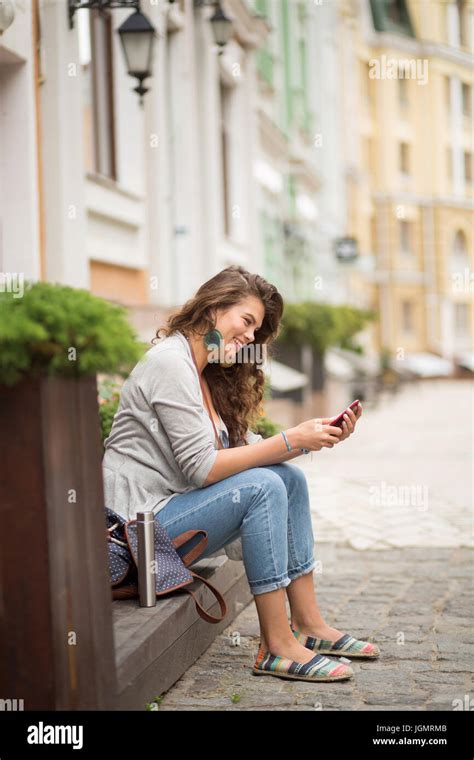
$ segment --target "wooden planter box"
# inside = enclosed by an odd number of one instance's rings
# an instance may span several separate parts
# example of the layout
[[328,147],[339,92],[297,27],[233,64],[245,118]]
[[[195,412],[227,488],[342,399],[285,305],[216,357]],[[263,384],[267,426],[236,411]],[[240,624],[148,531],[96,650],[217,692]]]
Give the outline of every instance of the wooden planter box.
[[1,519],[0,542],[0,698],[23,700],[24,710],[112,709],[116,692],[115,661],[107,554],[101,461],[102,455],[95,376],[74,380],[53,377],[27,380],[12,388],[0,386],[0,513]]

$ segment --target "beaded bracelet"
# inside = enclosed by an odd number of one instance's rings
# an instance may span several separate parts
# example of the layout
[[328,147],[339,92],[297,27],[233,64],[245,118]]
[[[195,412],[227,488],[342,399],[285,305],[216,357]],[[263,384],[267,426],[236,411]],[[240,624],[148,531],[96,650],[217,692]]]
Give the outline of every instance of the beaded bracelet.
[[[285,431],[281,431],[285,441],[286,446],[288,450],[288,451],[292,451],[293,447],[290,445]],[[305,454],[309,454],[309,449],[304,448],[300,448],[300,451]]]

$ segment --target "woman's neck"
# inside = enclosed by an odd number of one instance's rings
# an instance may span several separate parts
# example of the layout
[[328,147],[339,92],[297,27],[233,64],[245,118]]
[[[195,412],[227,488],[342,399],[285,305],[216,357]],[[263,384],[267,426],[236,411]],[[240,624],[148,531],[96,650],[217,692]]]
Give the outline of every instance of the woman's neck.
[[201,375],[208,362],[209,353],[207,348],[203,341],[202,337],[196,338],[192,336],[188,336],[188,342],[192,348],[199,373]]

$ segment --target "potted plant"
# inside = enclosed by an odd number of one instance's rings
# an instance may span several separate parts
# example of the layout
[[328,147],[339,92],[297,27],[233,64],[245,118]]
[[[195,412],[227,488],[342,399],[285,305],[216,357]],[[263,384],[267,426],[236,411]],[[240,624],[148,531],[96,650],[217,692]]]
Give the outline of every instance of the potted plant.
[[120,385],[112,378],[106,376],[100,379],[98,387],[99,410],[102,444],[104,444],[106,438],[109,436],[115,415],[119,406],[121,389]]
[[376,318],[376,314],[373,310],[361,309],[347,305],[335,305],[310,301],[303,301],[296,303],[286,303],[278,343],[281,360],[291,367],[308,375],[309,383],[306,389],[292,392],[293,400],[299,403],[307,403],[307,414],[314,414],[311,396],[313,391],[323,391],[325,383],[324,357],[328,347],[339,347],[359,353],[364,351],[354,340],[357,335],[368,323]]
[[102,453],[98,409],[96,372],[128,373],[143,351],[126,319],[126,310],[95,297],[85,290],[43,282],[27,283],[21,298],[10,292],[0,292],[0,485],[3,522],[0,540],[0,572],[3,588],[3,618],[9,628],[0,627],[0,691],[9,698],[24,698],[26,709],[109,709],[114,699],[115,671],[101,466]]
[[371,310],[365,310],[346,305],[336,305],[305,301],[297,303],[286,303],[278,340],[281,344],[300,348],[305,345],[309,345],[316,356],[323,357],[326,349],[333,345],[360,353],[362,348],[354,343],[353,338],[377,315]]
[[399,374],[394,369],[392,365],[390,348],[383,346],[379,354],[380,364],[380,374],[381,390],[388,390],[395,393],[398,388],[400,380]]

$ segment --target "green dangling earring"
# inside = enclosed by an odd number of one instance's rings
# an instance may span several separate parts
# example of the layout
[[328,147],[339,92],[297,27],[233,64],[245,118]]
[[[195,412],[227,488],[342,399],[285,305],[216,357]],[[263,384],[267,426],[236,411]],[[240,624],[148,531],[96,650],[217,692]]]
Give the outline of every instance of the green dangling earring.
[[223,336],[219,330],[215,328],[204,335],[204,340],[206,347],[214,346],[219,347],[223,339]]
[[[203,339],[205,344],[207,348],[216,347],[220,350],[221,344],[223,340],[223,336],[221,332],[215,327],[214,329],[206,333]],[[228,363],[220,362],[220,366],[225,368],[233,366],[235,364],[232,362]]]

